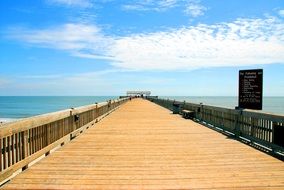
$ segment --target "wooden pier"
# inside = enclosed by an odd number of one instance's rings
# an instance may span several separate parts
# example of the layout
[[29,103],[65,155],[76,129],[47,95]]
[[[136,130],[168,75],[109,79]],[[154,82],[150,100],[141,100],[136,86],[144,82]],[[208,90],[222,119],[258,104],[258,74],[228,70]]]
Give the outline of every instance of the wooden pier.
[[99,122],[92,125],[80,135],[49,155],[33,165],[2,186],[3,189],[225,189],[284,189],[284,162],[231,138],[190,120],[183,119],[180,115],[174,115],[170,111],[147,100],[139,99],[134,99],[127,102]]

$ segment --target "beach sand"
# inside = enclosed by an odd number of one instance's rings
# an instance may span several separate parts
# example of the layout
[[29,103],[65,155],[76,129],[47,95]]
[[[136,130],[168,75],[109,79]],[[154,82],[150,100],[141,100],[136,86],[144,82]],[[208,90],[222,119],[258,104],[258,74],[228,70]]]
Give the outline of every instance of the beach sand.
[[3,120],[5,121],[1,120],[0,121],[0,127],[1,127],[6,124],[10,122],[5,120]]
[[21,120],[17,118],[17,119],[12,118],[14,119],[10,118],[0,118],[0,126],[2,126],[8,123],[14,122],[19,120]]

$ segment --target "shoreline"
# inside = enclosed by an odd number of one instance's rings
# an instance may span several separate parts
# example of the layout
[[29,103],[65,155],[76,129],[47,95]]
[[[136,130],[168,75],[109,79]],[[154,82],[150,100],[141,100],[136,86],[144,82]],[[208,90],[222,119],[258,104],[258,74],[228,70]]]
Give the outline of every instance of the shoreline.
[[20,120],[19,118],[0,118],[0,126],[2,126],[8,123],[14,122]]
[[0,126],[1,128],[4,124],[8,123],[6,122],[0,121]]

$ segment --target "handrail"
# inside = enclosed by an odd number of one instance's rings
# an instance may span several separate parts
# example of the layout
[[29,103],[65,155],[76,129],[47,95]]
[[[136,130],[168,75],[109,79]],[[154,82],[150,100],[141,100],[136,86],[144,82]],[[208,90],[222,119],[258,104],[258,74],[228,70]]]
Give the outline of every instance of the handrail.
[[279,154],[284,155],[284,115],[280,115],[267,113],[248,109],[238,110],[200,104],[196,104],[183,101],[178,101],[167,99],[151,98],[147,98],[151,101],[159,105],[171,110],[173,109],[173,104],[177,104],[180,105],[180,109],[187,109],[195,112],[194,119],[199,122],[204,124],[213,126],[235,135],[236,137],[254,144],[255,145],[260,145],[266,148],[270,152]]
[[69,141],[81,132],[93,125],[97,120],[127,101],[128,101],[128,97],[116,100],[111,100],[107,102],[98,103],[81,107],[68,109],[56,112],[45,114],[24,119],[10,123],[4,124],[0,129],[0,182],[6,179],[19,169],[25,170],[31,162],[43,155],[48,155],[52,149]]

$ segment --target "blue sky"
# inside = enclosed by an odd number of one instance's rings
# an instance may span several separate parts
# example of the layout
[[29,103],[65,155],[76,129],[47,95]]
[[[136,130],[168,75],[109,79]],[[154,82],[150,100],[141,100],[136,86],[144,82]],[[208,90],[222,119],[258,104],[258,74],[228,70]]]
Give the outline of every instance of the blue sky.
[[93,0],[41,0],[37,1],[15,0],[0,0],[0,95],[122,95],[128,90],[151,90],[154,95],[222,96],[236,96],[238,92],[238,70],[244,69],[264,68],[264,96],[284,96],[284,0],[240,0],[236,1],[220,0]]

